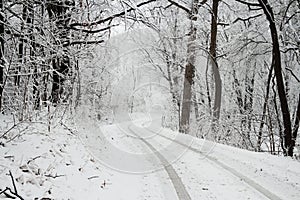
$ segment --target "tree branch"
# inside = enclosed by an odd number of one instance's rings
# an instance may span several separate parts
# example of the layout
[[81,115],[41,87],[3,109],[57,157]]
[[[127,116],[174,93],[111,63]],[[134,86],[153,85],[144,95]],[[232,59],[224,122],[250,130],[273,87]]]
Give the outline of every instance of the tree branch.
[[257,7],[261,7],[261,5],[257,3],[253,3],[242,0],[234,0],[245,5],[250,6]]
[[86,33],[92,33],[90,34],[102,32],[108,30],[113,27],[120,25],[118,24],[114,24],[116,25],[111,25],[104,28],[99,29],[95,30],[82,29],[74,27],[68,27],[68,28],[76,31],[80,31]]
[[283,24],[287,23],[285,21],[285,19],[286,17],[289,9],[291,6],[296,0],[291,0],[287,6],[284,13],[283,18],[280,25],[280,30],[282,30],[283,26]]
[[131,8],[128,9],[119,13],[113,15],[100,20],[94,22],[86,23],[76,22],[69,25],[72,28],[77,26],[81,26],[85,27],[88,26],[92,26],[102,24],[106,22],[108,22],[114,19],[122,16],[131,11],[136,10],[137,7],[138,8],[153,2],[155,2],[158,0],[149,0],[145,2],[142,2],[136,5],[136,8],[131,7]]
[[200,7],[204,5],[207,1],[208,0],[202,0],[200,3],[199,0],[195,1],[194,4],[191,9],[188,8],[182,5],[177,2],[172,0],[168,0],[168,2],[169,2],[173,5],[183,10],[188,13],[189,17],[193,20],[195,20],[198,18],[193,15],[199,14],[198,13],[198,11]]
[[99,44],[104,42],[104,40],[97,40],[99,41],[95,40],[97,41],[77,41],[67,42],[63,44],[63,47],[72,46],[70,45],[75,45],[86,44],[84,45],[93,44]]
[[169,2],[173,5],[185,11],[186,12],[190,15],[192,14],[191,10],[188,8],[187,8],[184,6],[180,4],[179,3],[172,0],[168,0],[168,2]]
[[[25,199],[18,194],[14,179],[13,175],[12,175],[11,171],[9,171],[9,175],[11,178],[14,190],[13,192],[12,189],[8,187],[6,187],[2,192],[0,189],[0,195],[3,194],[7,197],[10,198],[15,199],[17,196],[20,200],[24,200]],[[9,191],[12,195],[9,194],[5,191]]]
[[299,84],[300,82],[300,80],[294,73],[290,68],[286,67],[285,69],[289,71],[292,75],[298,82]]
[[15,194],[16,193],[17,194],[18,193],[17,190],[14,180],[14,178],[10,170],[9,173],[9,174],[11,178],[13,185]]
[[247,18],[243,18],[245,19],[239,17],[235,20],[232,22],[235,23],[239,21],[244,21],[242,22],[248,21],[255,18],[262,16],[264,14],[259,14],[257,15],[251,16]]

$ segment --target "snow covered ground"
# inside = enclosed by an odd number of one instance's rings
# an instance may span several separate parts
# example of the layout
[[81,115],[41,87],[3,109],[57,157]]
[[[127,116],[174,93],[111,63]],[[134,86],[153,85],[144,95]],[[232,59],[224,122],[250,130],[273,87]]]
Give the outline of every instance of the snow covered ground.
[[[21,136],[7,144],[3,139],[0,148],[0,189],[4,190],[7,186],[14,191],[13,182],[15,183],[18,194],[25,199],[102,199],[125,200],[191,199],[195,200],[206,199],[299,199],[300,193],[300,163],[290,158],[272,156],[268,154],[247,151],[180,134],[160,127],[160,120],[149,121],[149,117],[138,115],[132,116],[123,122],[120,118],[110,125],[104,125],[90,119],[83,113],[75,119],[77,127],[69,125],[69,130],[64,126],[57,126],[48,133],[47,126],[31,124]],[[2,192],[0,199],[7,197]]]

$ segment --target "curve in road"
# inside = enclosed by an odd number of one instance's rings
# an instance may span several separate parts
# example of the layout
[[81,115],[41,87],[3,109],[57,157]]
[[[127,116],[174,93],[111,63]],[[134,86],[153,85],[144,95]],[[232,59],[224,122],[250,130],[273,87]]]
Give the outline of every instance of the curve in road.
[[[249,186],[253,188],[268,198],[272,200],[281,200],[283,199],[279,197],[262,186],[251,179],[242,174],[241,173],[219,161],[218,159],[208,155],[205,155],[206,158],[213,162],[219,166],[226,170],[235,176],[239,178],[249,185]],[[150,129],[146,128],[143,128],[149,131],[158,135],[159,136],[176,143],[185,147],[196,153],[198,153],[202,155],[204,155],[201,151],[185,144],[158,133],[156,133]]]
[[181,179],[178,175],[174,168],[172,166],[162,154],[158,151],[147,141],[144,138],[140,137],[139,136],[130,126],[128,126],[128,130],[142,141],[149,147],[151,151],[153,151],[163,165],[165,170],[167,173],[173,185],[179,200],[191,200],[191,198],[184,185]]

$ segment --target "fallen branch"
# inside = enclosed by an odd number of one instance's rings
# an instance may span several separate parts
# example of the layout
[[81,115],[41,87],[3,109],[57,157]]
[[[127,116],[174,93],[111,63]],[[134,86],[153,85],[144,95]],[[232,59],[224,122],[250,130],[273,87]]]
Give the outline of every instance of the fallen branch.
[[27,164],[31,164],[29,163],[37,159],[43,157],[41,156],[37,156],[27,161]]
[[18,194],[17,189],[15,183],[14,178],[10,170],[9,169],[9,174],[11,178],[14,189],[14,191],[17,195]]
[[[8,198],[15,199],[16,197],[20,199],[20,200],[24,200],[25,199],[18,194],[14,179],[13,175],[12,175],[11,171],[9,171],[9,175],[11,178],[14,190],[13,192],[12,189],[8,187],[6,187],[2,192],[0,189],[0,195],[3,194]],[[12,194],[7,193],[9,192]]]
[[67,130],[72,134],[70,135],[76,135],[75,131],[74,131],[61,121],[61,125]]
[[96,178],[99,178],[99,176],[92,176],[87,179],[89,180]]
[[50,178],[54,178],[53,179],[65,176],[66,175],[59,175],[55,174],[57,175],[46,174],[45,176]]
[[14,125],[3,133],[0,137],[0,138],[4,138],[9,132],[19,125],[20,124],[14,124]]
[[10,191],[8,192],[13,193],[10,188],[6,187],[2,192],[0,189],[0,195],[3,194],[8,198],[15,199],[16,197],[11,195],[6,192],[6,191]]
[[10,128],[0,135],[0,138],[4,138],[8,133],[17,127],[21,124],[25,122],[23,121],[27,120],[25,118],[24,120],[17,123],[16,122],[14,115],[13,118],[13,124]]

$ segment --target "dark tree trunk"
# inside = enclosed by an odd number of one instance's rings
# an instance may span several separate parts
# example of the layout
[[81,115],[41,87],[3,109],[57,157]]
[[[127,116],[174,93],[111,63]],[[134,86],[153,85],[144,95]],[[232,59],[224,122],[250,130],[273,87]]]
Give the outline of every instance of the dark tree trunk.
[[244,113],[244,103],[243,101],[241,88],[239,80],[237,79],[235,70],[233,70],[233,76],[234,80],[233,87],[236,94],[236,102],[238,106],[240,113],[241,114],[243,115]]
[[217,62],[216,57],[217,34],[218,6],[219,0],[213,0],[212,11],[211,31],[210,52],[212,69],[215,85],[214,90],[215,88],[214,99],[213,111],[212,130],[215,132],[219,131],[218,130],[218,125],[220,116],[221,100],[222,86],[221,79]]
[[3,0],[0,0],[0,7],[1,11],[0,16],[0,112],[2,109],[2,104],[4,84],[4,50],[4,17],[3,4]]
[[62,88],[64,80],[63,74],[61,73],[62,71],[60,66],[60,62],[58,58],[52,60],[52,66],[54,71],[53,72],[52,79],[53,83],[52,84],[51,99],[52,103],[56,104],[58,103],[60,99],[60,95],[63,93]]
[[269,124],[268,128],[269,130],[269,134],[270,152],[272,154],[274,154],[276,150],[275,149],[274,133],[273,128],[272,118],[271,113],[269,107],[267,108],[268,112]]
[[[35,15],[34,10],[33,3],[29,3],[31,4],[28,4],[28,16],[26,22],[28,26],[28,32],[30,39],[30,56],[31,60],[36,60],[36,43],[35,38],[33,33],[34,25],[34,20]],[[39,82],[38,80],[41,75],[38,74],[38,67],[36,63],[37,62],[32,62],[32,67],[34,71],[34,73],[32,77],[33,79],[33,93],[34,109],[39,109],[40,105],[40,99]]]
[[273,46],[273,51],[272,49],[273,57],[273,61],[272,63],[274,67],[274,70],[277,83],[277,88],[280,101],[280,105],[283,119],[284,133],[283,137],[284,139],[284,145],[285,151],[287,156],[293,156],[293,152],[294,144],[295,144],[292,139],[292,134],[291,121],[290,114],[285,88],[282,74],[281,59],[279,43],[277,30],[275,22],[273,10],[269,4],[268,0],[258,0],[261,5],[263,9],[269,24]]
[[[48,1],[47,8],[50,20],[55,23],[56,28],[57,32],[58,41],[55,45],[60,45],[68,41],[69,39],[70,30],[67,27],[71,17],[67,12],[73,5],[74,7],[74,1],[70,0],[61,1],[55,0],[51,0],[53,1]],[[69,71],[70,67],[70,59],[68,55],[67,49],[64,47],[62,56],[57,56],[52,60],[53,74],[53,79],[51,95],[52,96],[51,100],[53,104],[59,103],[61,95],[63,92],[63,87],[65,80],[65,78]]]
[[245,115],[245,120],[246,136],[249,143],[252,149],[254,149],[255,148],[251,140],[251,132],[252,122],[253,104],[253,98],[255,79],[255,71],[252,72],[252,74],[248,74],[250,73],[249,70],[246,74],[246,82],[245,93],[244,108],[246,116]]
[[[21,31],[21,36],[19,40],[18,51],[19,65],[16,70],[15,73],[16,74],[15,79],[15,86],[20,86],[20,83],[21,77],[19,74],[21,73],[22,67],[24,64],[24,38],[26,34],[24,31],[25,31],[25,22],[28,23],[28,17],[29,19],[28,12],[28,6],[31,3],[26,2],[23,3],[22,17],[22,21],[21,28],[20,33]],[[26,4],[28,3],[28,5]]]
[[274,101],[272,101],[274,105],[274,107],[276,118],[278,124],[278,128],[280,141],[280,145],[283,151],[284,155],[286,155],[286,149],[284,147],[283,128],[284,129],[282,126],[282,122],[280,118],[280,114],[278,110],[277,99],[276,86],[275,79],[275,75],[272,79],[272,89],[274,96],[273,94],[273,98],[272,100]]
[[248,115],[252,114],[253,108],[253,95],[254,89],[255,77],[255,73],[257,72],[253,72],[251,78],[249,76],[249,70],[246,74],[246,83],[245,90],[244,105],[244,109]]
[[300,93],[299,95],[298,104],[295,117],[295,121],[293,131],[292,145],[295,146],[295,140],[296,142],[297,134],[299,129],[300,117]]
[[193,95],[193,101],[195,116],[195,117],[197,124],[200,118],[199,109],[197,95],[195,92]]
[[209,114],[211,115],[212,110],[211,95],[209,83],[209,61],[211,60],[210,57],[208,57],[206,65],[205,75],[206,91],[207,100],[209,109]]
[[261,150],[262,136],[263,128],[265,123],[266,115],[267,106],[269,99],[270,85],[272,76],[273,68],[273,64],[270,68],[268,76],[266,92],[266,95],[264,101],[261,121],[260,124],[258,136],[257,143],[257,151],[259,151]]

